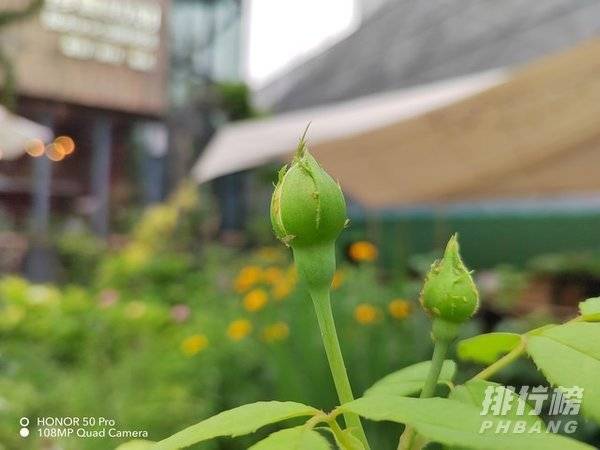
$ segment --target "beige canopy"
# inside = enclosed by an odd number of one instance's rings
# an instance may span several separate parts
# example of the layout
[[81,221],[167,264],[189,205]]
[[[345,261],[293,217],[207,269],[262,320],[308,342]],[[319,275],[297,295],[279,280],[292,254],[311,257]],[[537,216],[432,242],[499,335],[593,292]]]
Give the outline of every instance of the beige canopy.
[[205,150],[193,169],[194,176],[198,182],[205,182],[222,175],[258,166],[280,158],[287,158],[296,147],[300,136],[310,122],[309,142],[312,146],[354,136],[386,126],[414,117],[482,91],[505,80],[507,75],[502,71],[493,71],[415,88],[363,97],[350,101],[286,113],[264,119],[242,121],[229,124],[220,129]]
[[[434,203],[496,198],[515,198],[596,193],[600,192],[600,40],[594,40],[564,53],[543,59],[506,77],[502,73],[486,74],[488,85],[480,78],[478,88],[462,89],[462,94],[437,105],[433,102],[415,114],[390,118],[390,123],[368,124],[354,133],[323,136],[316,122],[310,133],[311,150],[332,175],[338,179],[347,193],[366,206],[383,207],[423,203]],[[250,124],[228,126],[213,142],[193,170],[197,180],[204,181],[212,177],[244,168],[236,159],[248,159],[246,153],[250,152],[256,165],[282,154],[273,150],[256,156],[261,142],[253,142],[251,147],[240,141],[234,143],[226,129]],[[303,127],[298,124],[284,154],[290,153]],[[268,136],[262,136],[263,142],[268,142]]]

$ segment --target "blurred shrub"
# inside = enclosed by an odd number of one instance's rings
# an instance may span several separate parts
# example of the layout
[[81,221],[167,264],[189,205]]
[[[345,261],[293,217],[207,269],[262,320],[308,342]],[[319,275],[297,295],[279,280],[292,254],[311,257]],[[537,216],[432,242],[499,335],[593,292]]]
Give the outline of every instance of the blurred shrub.
[[259,115],[259,112],[253,108],[251,100],[251,91],[244,83],[229,83],[223,82],[215,85],[218,96],[218,103],[221,109],[230,121],[237,121],[251,118]]
[[68,231],[60,235],[56,240],[56,247],[59,259],[63,267],[64,274],[69,282],[81,284],[90,284],[93,280],[99,263],[106,251],[106,244],[96,236],[85,230],[77,230],[75,231]]
[[[196,239],[200,225],[211,221],[199,205],[196,187],[184,184],[168,202],[148,209],[120,248],[109,251],[83,235],[65,237],[62,247],[63,263],[74,281],[63,286],[33,285],[18,277],[0,278],[0,442],[8,449],[48,449],[53,444],[32,436],[24,442],[15,431],[20,416],[100,416],[115,419],[122,428],[149,430],[151,439],[159,439],[216,412],[259,399],[282,399],[306,402],[327,410],[337,402],[308,293],[299,283],[288,253],[281,245],[240,252],[212,244],[199,248]],[[390,371],[429,358],[428,322],[417,305],[419,283],[406,278],[384,279],[377,270],[378,249],[366,240],[346,248],[350,261],[340,265],[333,282],[333,304],[350,376],[358,394]],[[521,293],[529,275],[505,266],[479,280],[483,293],[507,309]],[[104,450],[116,447],[117,441],[70,439],[56,444],[65,450]],[[223,450],[248,448],[244,439],[212,443]],[[387,450],[386,443],[394,440],[379,431],[373,434],[373,448]],[[417,258],[410,264],[415,275],[426,269],[425,259]],[[500,329],[521,329],[524,321],[500,321]],[[536,373],[511,372],[510,379],[535,378]],[[475,322],[465,336],[479,332]]]
[[579,274],[591,277],[600,278],[600,254],[596,252],[566,252],[564,253],[558,253],[541,255],[532,259],[528,264],[528,269],[539,274],[552,275]]
[[[285,399],[310,402],[328,409],[337,403],[308,294],[299,285],[287,251],[275,246],[242,253],[216,246],[205,247],[201,258],[168,243],[175,235],[179,222],[165,206],[148,214],[121,251],[110,253],[99,262],[89,285],[33,285],[18,277],[0,278],[0,439],[8,448],[39,449],[46,445],[33,435],[24,443],[15,432],[15,424],[21,416],[101,416],[113,418],[125,428],[149,430],[151,438],[160,438],[217,411],[258,399]],[[416,305],[416,291],[381,283],[372,262],[341,266],[334,280],[334,303],[350,371],[359,392],[391,370],[427,358],[431,344],[422,338],[426,322]],[[113,448],[114,441],[70,439],[59,443],[66,450]],[[245,448],[241,441],[223,448]],[[304,361],[301,370],[297,370],[297,360]]]

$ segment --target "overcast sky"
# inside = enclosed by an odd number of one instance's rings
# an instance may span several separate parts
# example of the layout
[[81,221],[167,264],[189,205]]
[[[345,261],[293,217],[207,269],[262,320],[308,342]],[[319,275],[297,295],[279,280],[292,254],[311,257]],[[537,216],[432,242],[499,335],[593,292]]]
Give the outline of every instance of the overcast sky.
[[248,0],[246,8],[249,15],[248,30],[249,39],[246,55],[245,71],[248,82],[256,87],[263,84],[289,64],[316,51],[349,30],[354,25],[354,0]]

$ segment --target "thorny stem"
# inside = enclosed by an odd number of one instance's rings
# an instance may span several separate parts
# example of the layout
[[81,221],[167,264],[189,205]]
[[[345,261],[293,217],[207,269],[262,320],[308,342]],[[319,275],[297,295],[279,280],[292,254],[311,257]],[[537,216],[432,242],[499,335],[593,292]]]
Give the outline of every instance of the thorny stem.
[[[429,398],[434,394],[445,358],[449,347],[450,341],[445,339],[437,339],[435,341],[433,354],[429,371],[423,388],[420,395],[420,398]],[[416,434],[414,428],[407,425],[400,439],[398,446],[398,450],[411,450]]]
[[522,335],[521,341],[517,347],[516,347],[504,356],[491,365],[486,368],[473,377],[473,379],[479,379],[483,380],[487,379],[495,374],[499,371],[513,362],[521,356],[524,352],[526,348],[526,339]]
[[[311,294],[316,312],[323,342],[337,392],[341,404],[345,404],[354,400],[354,398],[342,354],[335,326],[331,305],[330,295],[328,290],[319,290],[311,289]],[[344,418],[347,427],[353,429],[367,450],[370,448],[360,419],[357,414],[349,413],[344,413]]]

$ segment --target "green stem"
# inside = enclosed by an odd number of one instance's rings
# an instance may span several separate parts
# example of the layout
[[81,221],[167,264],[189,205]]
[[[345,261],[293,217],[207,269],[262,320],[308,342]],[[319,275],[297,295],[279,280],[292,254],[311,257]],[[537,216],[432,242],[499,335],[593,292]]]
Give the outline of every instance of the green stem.
[[335,419],[328,423],[336,439],[343,448],[343,449],[352,450],[352,443],[348,441],[346,435],[344,435],[343,431]]
[[[427,398],[432,397],[435,391],[444,361],[451,341],[444,339],[437,339],[435,341],[433,354],[429,371],[423,388],[420,395],[420,398]],[[398,450],[411,450],[416,434],[414,428],[407,425],[400,439],[398,446]]]
[[489,378],[495,374],[502,369],[510,364],[520,357],[524,352],[526,348],[526,341],[523,336],[520,344],[511,351],[491,365],[486,368],[473,377],[473,379],[479,379],[484,380]]
[[433,396],[442,368],[448,349],[450,342],[445,340],[437,340],[435,343],[430,369],[423,388],[420,395],[420,398],[428,398]]
[[[354,400],[354,398],[342,354],[335,326],[332,310],[329,290],[321,290],[311,289],[310,292],[313,300],[324,346],[329,363],[337,393],[341,404],[345,404]],[[355,430],[359,438],[367,450],[369,447],[363,427],[358,415],[351,413],[344,413],[344,418],[346,426]]]

